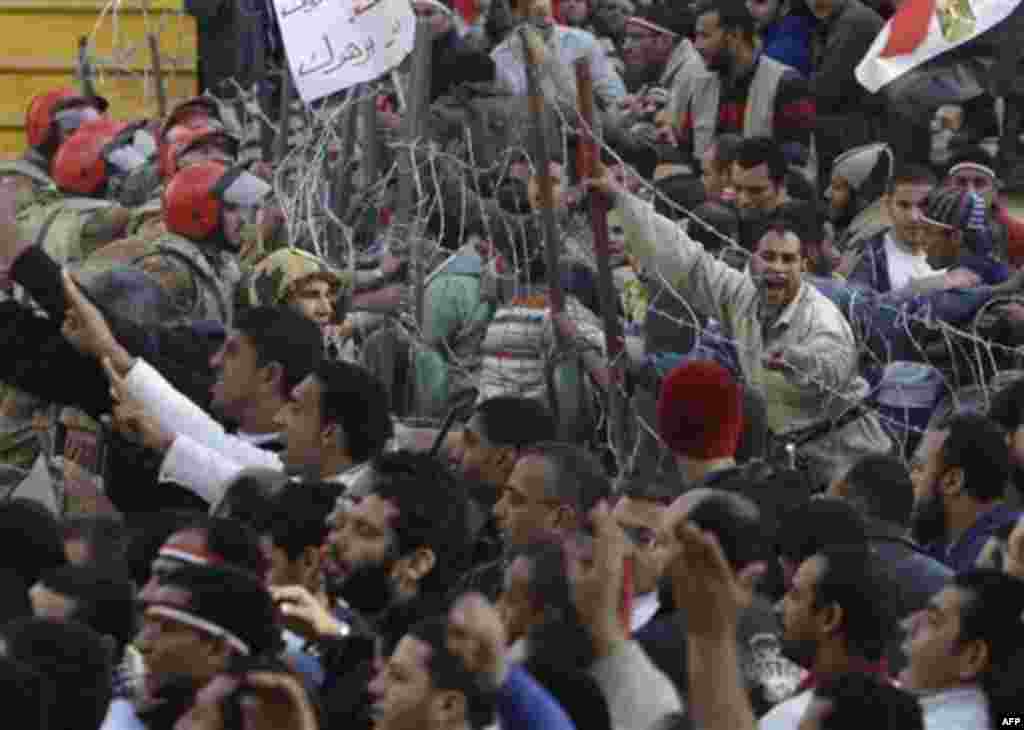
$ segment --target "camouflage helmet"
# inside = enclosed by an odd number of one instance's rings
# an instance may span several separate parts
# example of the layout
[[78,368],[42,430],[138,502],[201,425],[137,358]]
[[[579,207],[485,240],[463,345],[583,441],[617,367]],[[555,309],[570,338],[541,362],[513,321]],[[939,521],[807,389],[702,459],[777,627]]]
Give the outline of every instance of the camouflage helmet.
[[299,285],[311,279],[327,280],[334,288],[341,289],[346,278],[322,259],[298,248],[284,248],[270,254],[261,260],[254,268],[249,277],[248,292],[249,306],[278,306],[286,302]]

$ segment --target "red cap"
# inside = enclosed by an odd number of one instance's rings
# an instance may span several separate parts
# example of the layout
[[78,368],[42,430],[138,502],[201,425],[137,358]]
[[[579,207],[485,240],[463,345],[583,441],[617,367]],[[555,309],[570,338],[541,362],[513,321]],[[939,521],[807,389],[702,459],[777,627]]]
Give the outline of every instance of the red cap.
[[675,454],[703,460],[734,457],[743,427],[743,405],[742,388],[724,367],[713,361],[693,361],[678,366],[663,381],[657,407],[658,426],[661,437]]

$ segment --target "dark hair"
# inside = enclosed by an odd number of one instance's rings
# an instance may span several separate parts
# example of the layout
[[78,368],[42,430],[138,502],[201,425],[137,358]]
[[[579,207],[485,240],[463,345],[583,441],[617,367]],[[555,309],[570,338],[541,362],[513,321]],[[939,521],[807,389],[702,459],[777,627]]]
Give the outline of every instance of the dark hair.
[[0,602],[0,623],[33,615],[33,610],[28,591],[32,587],[26,584],[21,576],[12,567],[0,567],[0,594],[4,597]]
[[941,464],[948,469],[961,468],[964,473],[964,489],[973,498],[982,502],[989,502],[1000,499],[1005,495],[1006,487],[1012,473],[1010,454],[1004,431],[997,423],[982,415],[965,414],[954,416],[936,430],[949,431],[940,451]]
[[176,510],[161,510],[156,512],[134,514],[129,529],[128,545],[126,549],[126,567],[130,577],[138,587],[149,583],[152,564],[162,546],[171,535],[203,518],[202,513]]
[[1012,433],[1024,424],[1024,378],[1019,378],[998,391],[993,397],[988,414],[990,418],[1001,426],[1008,432]]
[[471,553],[472,542],[468,493],[464,484],[439,460],[427,454],[408,451],[381,454],[372,464],[373,479],[370,493],[390,502],[399,510],[391,525],[396,535],[398,555],[405,556],[421,548],[429,548],[434,554],[435,566],[421,582],[422,592],[443,593],[463,571]]
[[784,154],[781,145],[771,137],[761,136],[744,138],[736,151],[735,163],[745,169],[755,168],[763,164],[767,166],[770,179],[776,184],[780,186],[784,184],[789,168]]
[[448,648],[448,624],[444,617],[436,617],[416,622],[406,634],[426,644],[431,648],[427,660],[427,667],[433,689],[444,691],[454,691],[463,694],[466,701],[467,723],[472,730],[480,730],[492,723],[494,716],[494,706],[491,692],[495,689],[484,687],[475,674],[467,667],[462,658],[452,653]]
[[822,721],[821,730],[860,730],[865,727],[896,728],[903,730],[924,730],[923,712],[917,697],[871,675],[853,672],[826,679],[814,689],[814,697],[829,700],[833,711]]
[[995,172],[996,162],[992,155],[983,147],[979,146],[970,146],[963,149],[953,156],[946,168],[946,175],[948,176],[951,169],[959,164],[970,163],[982,165],[991,169]]
[[798,564],[829,546],[850,546],[865,549],[867,545],[867,530],[864,520],[851,505],[839,499],[824,498],[807,501],[788,510],[781,516],[778,541],[779,551],[782,556]]
[[281,633],[276,621],[275,606],[269,593],[260,579],[249,573],[229,567],[181,564],[163,578],[162,585],[179,587],[189,592],[188,611],[231,632],[247,645],[250,654],[274,653],[281,648]]
[[936,185],[938,181],[934,173],[928,168],[921,165],[903,163],[895,167],[893,174],[889,181],[887,194],[892,195],[898,186],[907,184]]
[[891,597],[896,588],[886,580],[875,557],[866,546],[844,546],[832,545],[816,552],[814,556],[822,558],[824,567],[815,588],[815,606],[821,609],[836,603],[842,610],[842,632],[847,651],[852,656],[859,656],[871,662],[880,661],[887,644],[897,629],[897,618]]
[[592,453],[577,445],[563,442],[548,441],[534,444],[523,453],[544,460],[547,466],[546,491],[548,495],[574,508],[581,520],[585,520],[588,513],[596,506],[598,502],[611,496],[611,483],[602,465]]
[[1019,714],[1020,699],[1024,694],[1024,604],[1024,580],[990,569],[976,569],[955,575],[953,585],[965,592],[967,599],[961,606],[959,642],[982,641],[988,646],[989,662],[979,679],[989,702],[990,714],[993,718]]
[[617,494],[622,497],[627,497],[633,500],[655,502],[662,506],[668,506],[683,492],[683,486],[678,477],[673,477],[663,474],[646,474],[642,473],[629,476],[618,485]]
[[282,396],[287,398],[293,389],[315,369],[323,356],[323,335],[319,327],[306,317],[288,307],[272,307],[261,306],[250,308],[239,313],[234,323],[234,328],[249,339],[253,345],[260,367],[277,362],[282,368]]
[[335,423],[341,426],[349,455],[357,463],[368,461],[382,452],[393,433],[388,393],[382,382],[364,368],[344,361],[323,361],[315,372],[321,387],[321,412],[324,423]]
[[30,665],[5,657],[0,657],[0,705],[10,717],[17,718],[18,726],[40,730],[46,730],[52,726],[49,720],[51,709],[58,703],[58,698],[54,696],[52,687],[46,677]]
[[261,548],[259,536],[252,527],[234,519],[204,516],[177,531],[199,530],[204,533],[206,546],[209,551],[229,565],[258,577],[262,577],[268,568],[266,558]]
[[746,39],[753,41],[756,35],[757,29],[756,20],[750,12],[745,2],[741,0],[702,0],[698,4],[696,10],[696,17],[710,13],[717,13],[719,18],[719,27],[726,32],[740,32]]
[[696,504],[689,513],[688,520],[702,529],[715,534],[731,567],[737,571],[753,563],[765,560],[769,553],[765,533],[757,506],[750,499],[737,494],[717,491]]
[[64,542],[81,541],[88,545],[88,563],[118,568],[123,571],[125,570],[124,560],[130,535],[128,528],[120,518],[103,515],[83,515],[64,519],[62,523],[62,533]]
[[909,471],[902,460],[892,455],[884,454],[871,454],[860,458],[844,476],[847,487],[847,500],[867,518],[878,519],[904,527],[909,527],[914,503],[913,485]]
[[83,269],[79,275],[90,296],[105,313],[146,328],[154,327],[182,319],[183,313],[161,285],[142,270],[130,265],[123,265],[98,272]]
[[520,449],[535,443],[554,439],[556,430],[554,418],[544,404],[534,399],[512,396],[498,396],[483,401],[476,409],[476,415],[479,416],[486,440],[497,446],[509,446]]
[[673,220],[677,220],[684,216],[681,211],[691,211],[707,201],[706,191],[701,178],[687,175],[671,175],[655,182],[655,211]]
[[11,659],[25,664],[41,674],[48,682],[54,700],[49,709],[50,728],[79,728],[83,730],[96,730],[102,726],[112,695],[112,659],[106,643],[96,632],[78,622],[31,618],[10,622],[0,630],[6,643],[6,655]]
[[135,589],[130,580],[119,573],[113,573],[107,569],[90,566],[65,565],[43,576],[39,584],[74,601],[74,610],[68,618],[88,626],[101,635],[113,638],[119,651],[135,636],[136,620]]
[[739,150],[744,138],[741,135],[733,133],[723,133],[714,137],[712,144],[715,151],[714,159],[717,166],[729,166],[736,161]]
[[693,212],[694,217],[699,220],[691,220],[686,231],[691,239],[700,244],[709,252],[716,253],[728,244],[727,238],[736,241],[739,237],[739,228],[740,224],[737,209],[723,202],[717,201],[708,201],[697,207]]
[[295,560],[309,547],[319,548],[324,542],[329,532],[327,520],[336,502],[336,489],[332,485],[291,483],[274,498],[270,512],[258,527],[261,534],[269,536],[274,546],[282,550],[290,560]]
[[222,499],[216,506],[212,514],[218,517],[235,519],[245,524],[252,525],[262,524],[274,507],[274,498],[289,482],[288,476],[282,472],[269,469],[252,468],[243,470],[226,488]]
[[8,567],[17,573],[28,588],[36,583],[42,574],[67,563],[60,526],[55,517],[40,504],[23,498],[14,498],[0,504],[0,554],[7,555]]

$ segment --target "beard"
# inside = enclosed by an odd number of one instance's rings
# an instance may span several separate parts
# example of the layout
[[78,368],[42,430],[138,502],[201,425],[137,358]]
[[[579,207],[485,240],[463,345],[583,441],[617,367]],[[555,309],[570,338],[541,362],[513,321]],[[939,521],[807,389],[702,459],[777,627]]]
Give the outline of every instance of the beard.
[[912,534],[916,542],[923,546],[938,542],[942,543],[946,541],[947,531],[945,520],[945,515],[941,498],[934,494],[930,494],[915,504],[912,516]]
[[396,595],[390,573],[395,561],[386,560],[378,562],[365,564],[354,569],[346,578],[328,580],[328,590],[330,594],[342,598],[349,606],[362,615],[368,617],[380,614],[393,603]]

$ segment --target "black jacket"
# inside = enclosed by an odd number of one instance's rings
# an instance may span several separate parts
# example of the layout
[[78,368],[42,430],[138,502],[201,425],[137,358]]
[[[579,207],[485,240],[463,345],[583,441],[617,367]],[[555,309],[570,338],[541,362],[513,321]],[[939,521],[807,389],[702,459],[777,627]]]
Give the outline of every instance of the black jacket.
[[[12,278],[25,288],[47,316],[43,317],[29,307],[12,301],[0,303],[0,344],[6,355],[0,362],[0,379],[51,403],[75,406],[97,420],[111,411],[109,384],[100,364],[76,351],[61,335],[65,307],[59,266],[40,249],[33,247],[20,256],[11,268]],[[210,357],[223,342],[224,330],[211,326],[166,327],[147,330],[132,323],[108,317],[115,335],[131,354],[145,358],[179,390],[203,408],[209,404],[214,375],[209,366]],[[207,509],[209,505],[188,492],[169,486],[156,487],[160,457],[109,433],[105,482],[106,494],[121,512],[152,511],[165,508]]]
[[268,40],[273,32],[274,20],[270,15],[268,0],[184,0],[184,10],[196,19],[198,51],[199,93],[209,91],[219,97],[230,99],[235,97],[234,81],[246,91],[264,77],[270,52]]

